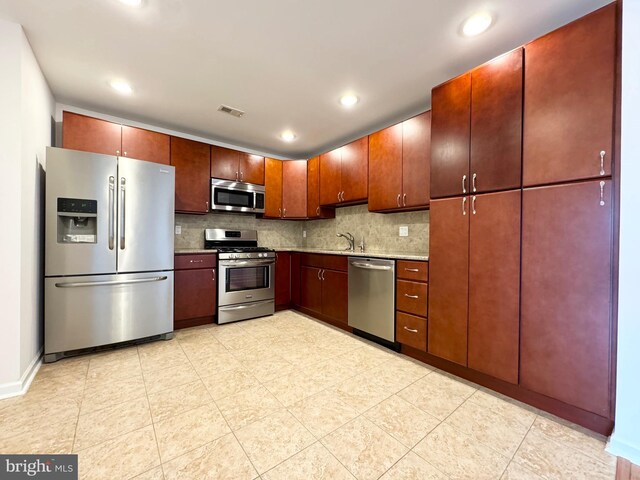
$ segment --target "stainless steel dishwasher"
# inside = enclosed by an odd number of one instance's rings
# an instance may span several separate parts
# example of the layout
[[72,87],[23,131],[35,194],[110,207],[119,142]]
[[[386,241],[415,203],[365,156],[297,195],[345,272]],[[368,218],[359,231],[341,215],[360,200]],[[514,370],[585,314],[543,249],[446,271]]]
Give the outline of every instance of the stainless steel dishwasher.
[[388,343],[380,342],[395,349],[395,261],[373,258],[349,257],[348,272],[348,324],[353,328],[355,333],[364,333],[365,338],[373,334],[372,340],[382,339]]

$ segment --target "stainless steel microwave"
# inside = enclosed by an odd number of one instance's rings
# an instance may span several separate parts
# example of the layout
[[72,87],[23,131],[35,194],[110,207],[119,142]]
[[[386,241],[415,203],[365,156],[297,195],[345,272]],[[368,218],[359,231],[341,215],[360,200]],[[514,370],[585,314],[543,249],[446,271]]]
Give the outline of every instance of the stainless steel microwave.
[[211,202],[212,210],[217,211],[231,211],[249,213],[264,213],[265,203],[265,186],[213,178],[211,180]]

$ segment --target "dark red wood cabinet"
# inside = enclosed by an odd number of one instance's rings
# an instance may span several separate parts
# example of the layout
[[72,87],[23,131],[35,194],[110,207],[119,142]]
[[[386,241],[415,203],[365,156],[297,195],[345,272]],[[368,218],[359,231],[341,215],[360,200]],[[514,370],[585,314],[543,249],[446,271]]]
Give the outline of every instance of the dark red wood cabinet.
[[385,212],[398,211],[429,207],[430,149],[431,112],[429,111],[370,135],[369,140],[369,193],[368,202],[370,211]]
[[616,1],[592,13],[525,45],[523,167],[524,186],[531,186],[611,175],[613,141],[616,64]]
[[301,268],[300,283],[301,299],[300,306],[308,313],[315,314],[321,319],[346,328],[348,316],[348,285],[347,256],[317,255],[302,254],[301,259]]
[[363,137],[342,147],[320,155],[320,206],[351,205],[361,203],[366,203],[368,192],[368,168],[369,152],[368,137]]
[[143,129],[122,125],[122,155],[126,157],[169,165],[170,163],[170,136],[168,135]]
[[183,213],[197,213],[204,214],[209,212],[210,176],[210,145],[177,137],[171,137],[171,163],[175,168],[175,211]]
[[320,276],[322,269],[305,265],[301,265],[301,306],[315,313],[322,313],[322,302],[323,298],[322,293],[322,281]]
[[283,168],[282,161],[269,158],[265,158],[265,207],[264,218],[282,218],[282,203],[283,181]]
[[612,204],[612,180],[597,180],[580,183],[525,189],[523,195],[522,226],[522,293],[520,382],[523,387],[607,418],[610,411],[611,312]]
[[213,323],[216,310],[217,286],[215,264],[216,266],[216,255],[211,253],[206,255],[176,255],[175,260],[174,285],[174,329],[178,329],[211,323]]
[[211,145],[211,177],[224,179],[234,181],[264,185],[265,181],[265,159],[261,156],[246,153],[224,147]]
[[307,160],[290,160],[282,162],[282,218],[306,218],[307,214]]
[[311,219],[322,218],[335,218],[335,208],[320,207],[320,196],[319,175],[320,157],[313,157],[308,160],[307,165],[307,218]]
[[275,303],[276,309],[284,309],[289,307],[291,303],[291,253],[280,251],[276,253],[275,276]]

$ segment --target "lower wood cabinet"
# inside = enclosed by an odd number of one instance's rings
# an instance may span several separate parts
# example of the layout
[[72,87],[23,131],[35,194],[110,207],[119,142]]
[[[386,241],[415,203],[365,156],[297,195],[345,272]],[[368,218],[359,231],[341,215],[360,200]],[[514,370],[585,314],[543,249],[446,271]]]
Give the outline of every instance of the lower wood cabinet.
[[301,295],[300,306],[309,311],[317,314],[323,319],[338,324],[346,326],[348,319],[348,287],[347,256],[313,255],[303,254],[300,272],[300,291]]
[[174,285],[174,329],[183,328],[212,323],[216,312],[217,287],[216,274],[216,255],[212,254],[205,255],[176,255],[175,260]]
[[291,254],[288,252],[276,252],[275,277],[275,303],[276,309],[283,309],[288,308],[291,302]]
[[424,352],[427,348],[427,319],[428,277],[429,266],[427,262],[399,260],[396,266],[396,341]]
[[417,349],[425,352],[427,348],[427,318],[417,316],[398,311],[396,313],[396,341],[400,343]]
[[611,344],[612,328],[611,312],[612,270],[612,180],[599,180],[580,183],[525,189],[523,195],[522,230],[522,294],[520,384],[528,389],[605,417],[610,417]]

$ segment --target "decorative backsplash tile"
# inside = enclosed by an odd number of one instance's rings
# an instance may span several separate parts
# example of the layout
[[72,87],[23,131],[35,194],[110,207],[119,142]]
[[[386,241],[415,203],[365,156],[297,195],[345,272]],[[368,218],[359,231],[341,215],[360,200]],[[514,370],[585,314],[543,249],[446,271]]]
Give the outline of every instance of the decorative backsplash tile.
[[[258,219],[251,215],[216,213],[210,213],[206,215],[194,215],[176,214],[176,225],[180,225],[182,230],[181,235],[175,235],[175,249],[204,248],[204,228],[253,229],[258,230],[259,245],[272,248],[299,247],[335,250],[344,249],[347,245],[346,239],[336,237],[337,233],[349,232],[355,236],[357,247],[364,236],[366,251],[382,253],[404,253],[428,255],[429,235],[429,211],[382,214],[369,212],[366,205],[336,208],[336,219],[305,221],[287,221]],[[399,226],[407,226],[410,234],[406,237],[399,237]],[[308,235],[303,239],[303,229]]]

